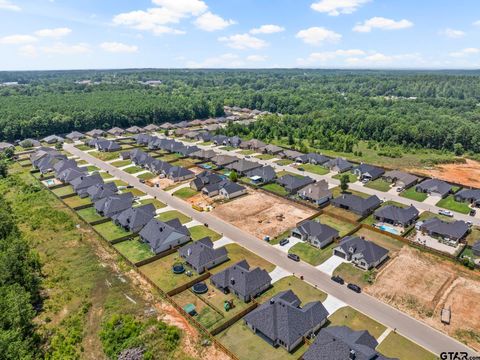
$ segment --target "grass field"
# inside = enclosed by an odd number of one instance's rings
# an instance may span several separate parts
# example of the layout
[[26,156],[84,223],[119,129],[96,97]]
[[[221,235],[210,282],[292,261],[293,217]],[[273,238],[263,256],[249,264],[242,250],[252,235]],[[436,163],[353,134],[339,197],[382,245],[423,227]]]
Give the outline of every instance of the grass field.
[[114,223],[110,221],[105,223],[97,225],[94,226],[95,230],[101,234],[107,241],[112,241],[123,237],[132,233],[126,231],[122,228],[114,224]]
[[129,185],[125,182],[121,180],[117,179],[113,180],[113,181],[117,186],[117,187],[121,186],[125,186]]
[[339,218],[331,216],[327,214],[323,214],[316,218],[316,220],[321,222],[321,223],[329,226],[339,231],[339,235],[340,237],[344,237],[347,233],[353,230],[353,229],[357,226],[353,224],[339,219]]
[[352,283],[356,284],[360,286],[367,285],[368,283],[365,278],[365,271],[361,270],[353,265],[349,263],[342,263],[334,270],[333,274],[340,276],[348,283]]
[[255,158],[257,158],[261,160],[268,160],[272,159],[276,157],[275,155],[267,154],[258,154],[260,155],[256,155]]
[[90,223],[96,221],[104,219],[104,217],[100,216],[96,211],[94,207],[93,206],[88,208],[77,211],[77,214],[84,220]]
[[132,174],[140,172],[144,170],[144,169],[138,166],[131,166],[124,169],[122,170],[129,174]]
[[324,262],[332,256],[333,249],[337,244],[333,243],[322,249],[317,248],[309,244],[304,242],[300,242],[295,245],[289,249],[289,253],[293,253],[299,255],[302,260],[314,266],[318,266]]
[[52,191],[55,195],[60,196],[69,195],[74,193],[73,187],[71,185],[67,185],[67,186],[62,187],[52,190]]
[[302,175],[298,174],[283,170],[278,172],[277,173],[277,177],[279,178],[285,175],[289,175],[300,178],[305,177]]
[[385,326],[366,316],[352,308],[347,306],[339,309],[334,313],[329,316],[329,326],[347,326],[356,331],[361,330],[368,330],[371,335],[377,338],[386,330]]
[[141,197],[146,195],[147,194],[135,188],[128,188],[130,189],[126,189],[122,190],[122,193],[131,192],[133,196],[137,197]]
[[259,256],[236,244],[229,244],[224,247],[227,249],[229,261],[219,265],[212,269],[210,269],[210,272],[217,273],[230,266],[242,260],[247,260],[251,268],[259,267],[269,272],[273,270],[276,266]]
[[143,205],[148,204],[152,204],[157,208],[155,209],[160,209],[166,207],[166,204],[163,203],[156,199],[152,199],[154,198],[150,199],[145,199],[140,201],[140,203]]
[[114,247],[122,253],[126,257],[131,261],[135,263],[149,258],[154,256],[150,248],[147,244],[141,242],[137,239],[127,240],[114,245]]
[[159,220],[165,222],[173,219],[178,218],[182,224],[188,223],[192,220],[191,218],[176,210],[170,210],[172,211],[168,211],[160,213],[157,217]]
[[384,355],[393,358],[397,358],[400,360],[408,360],[412,359],[421,360],[434,360],[438,358],[436,356],[420,346],[397,333],[391,332],[382,342],[377,348],[378,351]]
[[241,150],[243,151],[239,151],[238,153],[244,155],[251,155],[256,153],[256,151],[254,150]]
[[329,173],[329,169],[319,165],[309,164],[303,164],[299,166],[299,167],[303,168],[305,171],[319,175],[325,175]]
[[134,164],[129,160],[118,160],[120,161],[116,161],[110,164],[113,166],[118,167],[122,167]]
[[356,175],[351,172],[346,172],[344,173],[340,173],[333,176],[331,177],[334,179],[340,180],[344,175],[348,175],[349,179],[349,182],[352,183],[356,182],[358,178]]
[[298,296],[301,301],[303,306],[307,303],[314,301],[319,301],[323,302],[327,298],[327,294],[294,276],[290,276],[283,278],[274,283],[272,287],[261,295],[257,300],[260,303],[267,301],[274,296],[279,292],[287,290],[291,290]]
[[469,214],[469,213],[471,209],[468,205],[467,203],[459,202],[455,201],[454,195],[450,195],[445,198],[440,200],[436,205],[436,206],[440,207],[457,212],[464,214]]
[[281,166],[285,166],[289,165],[293,163],[293,161],[288,159],[283,159],[275,161],[275,163]]
[[79,145],[75,145],[75,148],[80,149],[78,150],[86,151],[91,149],[91,147],[87,145],[83,144]]
[[[206,302],[201,297],[196,295],[190,290],[186,290],[178,294],[173,297],[174,301],[182,307],[182,308],[189,304],[193,304],[195,307],[196,314],[194,317],[196,321],[197,321],[206,328],[210,329],[216,326],[225,319],[219,309],[217,310],[211,306]],[[213,287],[210,285],[209,290],[213,291]]]
[[89,172],[97,171],[101,170],[97,167],[93,165],[89,165],[88,167],[87,165],[87,171]]
[[159,159],[166,162],[171,162],[177,160],[182,157],[182,155],[174,153],[175,154],[168,154],[161,157]]
[[120,157],[120,155],[121,151],[113,152],[102,152],[94,151],[89,153],[89,155],[91,155],[103,161],[108,161],[116,159]]
[[362,198],[366,198],[370,197],[370,195],[365,193],[349,189],[344,193],[342,193],[340,186],[338,186],[336,187],[331,189],[333,197],[335,198],[343,194],[350,194],[358,196]]
[[386,192],[389,190],[390,190],[392,184],[388,182],[381,178],[377,179],[372,181],[370,181],[364,186],[366,187],[380,191],[385,192]]
[[181,199],[185,200],[198,194],[199,192],[189,187],[184,187],[174,192],[173,195]]
[[236,148],[231,146],[223,146],[218,149],[226,151],[231,151],[236,150]]
[[285,196],[289,194],[288,193],[285,189],[285,188],[278,184],[274,183],[270,183],[270,184],[263,185],[262,188],[277,194],[281,196]]
[[173,166],[177,166],[186,168],[190,168],[196,165],[198,161],[193,159],[187,158],[184,159],[180,159],[176,161],[169,163]]
[[72,208],[79,207],[79,206],[91,204],[91,200],[88,197],[84,198],[80,198],[77,194],[76,196],[70,197],[63,200],[68,206]]
[[146,173],[141,174],[138,176],[137,176],[139,179],[148,180],[152,179],[156,177],[156,175],[154,175],[154,174],[150,172],[146,172]]
[[196,241],[201,239],[205,237],[209,237],[213,241],[219,240],[222,236],[216,232],[208,228],[203,225],[200,225],[189,228],[189,231],[191,235],[192,240]]
[[418,192],[415,190],[415,186],[413,186],[404,191],[400,193],[400,196],[403,197],[413,200],[421,202],[423,202],[428,196],[426,193]]
[[342,217],[350,220],[356,222],[361,216],[350,211],[341,208],[335,207],[332,205],[328,205],[324,210],[324,212],[333,217],[337,217],[337,215],[340,219]]
[[362,228],[352,235],[354,236],[364,237],[366,240],[370,240],[383,247],[393,252],[398,252],[406,244],[390,236],[386,235],[370,230],[366,228]]
[[99,174],[102,178],[102,179],[106,180],[104,179],[109,179],[113,178],[113,176],[106,172],[102,171],[103,172],[99,172]]

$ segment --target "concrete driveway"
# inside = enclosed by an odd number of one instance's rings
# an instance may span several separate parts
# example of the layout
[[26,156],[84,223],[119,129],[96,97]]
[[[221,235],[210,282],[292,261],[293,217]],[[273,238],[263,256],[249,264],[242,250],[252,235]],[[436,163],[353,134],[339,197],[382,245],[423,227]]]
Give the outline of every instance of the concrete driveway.
[[430,205],[435,206],[442,198],[439,196],[428,196],[424,201],[424,203]]
[[271,283],[275,283],[277,281],[281,279],[293,275],[290,272],[278,266],[276,266],[274,270],[269,273],[269,274],[272,279]]
[[286,253],[288,253],[289,249],[291,248],[298,243],[302,242],[303,241],[299,239],[294,237],[290,237],[289,239],[289,243],[283,246],[279,245],[281,244],[272,245],[276,248]]
[[315,267],[319,270],[331,276],[336,268],[343,263],[349,262],[348,261],[338,256],[333,255],[323,263]]
[[331,295],[328,295],[325,301],[322,303],[329,313],[331,315],[341,308],[347,306],[347,304],[335,297]]

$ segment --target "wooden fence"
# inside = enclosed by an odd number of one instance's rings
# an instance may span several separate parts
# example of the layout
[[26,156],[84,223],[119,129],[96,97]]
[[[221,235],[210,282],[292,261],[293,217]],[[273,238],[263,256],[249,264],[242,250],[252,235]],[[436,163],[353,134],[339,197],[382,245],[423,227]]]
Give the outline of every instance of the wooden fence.
[[213,336],[214,336],[222,332],[242,318],[247,314],[253,310],[259,305],[256,301],[253,301],[251,306],[248,307],[234,316],[210,331]]
[[138,268],[151,263],[160,259],[176,252],[178,248],[174,247],[176,248],[173,248],[158,254],[147,259],[145,259],[135,263],[135,266]]
[[173,296],[178,294],[190,288],[197,283],[201,281],[207,280],[211,275],[211,272],[207,272],[197,277],[190,281],[174,289],[167,292],[168,297],[169,296]]

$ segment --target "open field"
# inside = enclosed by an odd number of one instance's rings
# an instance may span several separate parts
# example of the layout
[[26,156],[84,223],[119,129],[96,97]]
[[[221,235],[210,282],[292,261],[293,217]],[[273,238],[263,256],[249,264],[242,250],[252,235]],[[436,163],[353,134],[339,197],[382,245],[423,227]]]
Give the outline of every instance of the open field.
[[299,255],[302,260],[314,266],[317,266],[321,264],[331,257],[333,252],[333,248],[337,245],[333,243],[329,245],[322,249],[317,248],[305,242],[300,242],[295,245],[289,249],[289,253],[293,253]]
[[99,173],[99,174],[104,180],[107,179],[113,178],[114,177],[110,174],[106,172],[102,171],[100,172]]
[[241,197],[216,207],[211,213],[216,216],[261,239],[267,236],[273,238],[296,225],[300,221],[314,214],[314,210],[308,208],[260,191],[249,191],[249,195]]
[[257,299],[258,302],[261,303],[265,302],[278,293],[282,291],[291,290],[299,297],[301,301],[303,306],[307,303],[314,301],[319,301],[323,302],[327,298],[327,294],[294,276],[290,276],[283,278],[274,283],[272,287],[262,294]]
[[196,241],[201,239],[205,237],[209,237],[213,241],[219,240],[222,236],[216,232],[208,228],[203,225],[200,225],[189,228],[189,231],[191,235],[192,240]]
[[257,158],[261,160],[268,160],[272,159],[276,157],[275,155],[267,154],[258,154],[260,155],[256,155],[255,158]]
[[437,178],[447,181],[462,184],[466,186],[476,187],[480,187],[480,162],[468,159],[466,159],[466,164],[447,164],[439,165],[429,169],[419,168],[409,169],[415,172],[423,174],[426,176]]
[[173,219],[178,218],[182,224],[188,223],[192,220],[191,218],[176,210],[173,210],[169,211],[163,212],[156,216],[159,220],[165,222]]
[[104,217],[100,216],[96,211],[94,207],[93,206],[88,208],[77,211],[77,213],[81,218],[87,222],[92,222],[104,219]]
[[353,224],[342,220],[337,217],[331,216],[327,214],[324,213],[314,219],[316,220],[323,224],[327,225],[339,231],[339,235],[340,237],[344,237],[347,233],[353,230],[353,229],[357,226]]
[[116,159],[120,157],[120,153],[123,151],[109,152],[104,152],[94,151],[89,153],[89,155],[91,155],[103,161],[108,161]]
[[469,213],[471,209],[468,205],[467,203],[461,202],[457,202],[452,194],[442,199],[435,205],[439,207],[440,207],[457,212],[465,214]]
[[352,308],[348,306],[339,309],[334,313],[329,316],[329,326],[347,326],[356,331],[361,330],[368,330],[373,337],[377,338],[386,330],[385,326],[366,316]]
[[114,247],[116,248],[126,257],[131,261],[135,263],[149,258],[155,255],[150,250],[148,245],[139,241],[137,237],[136,239],[128,240],[115,244]]
[[130,234],[132,233],[126,231],[122,228],[114,224],[114,223],[110,221],[105,223],[97,225],[94,226],[94,229],[98,232],[108,241],[112,241],[121,238]]
[[63,200],[69,207],[74,208],[79,206],[91,204],[91,200],[88,197],[84,198],[80,198],[77,194],[76,196],[70,197]]
[[370,197],[370,195],[365,193],[349,189],[347,191],[343,192],[341,190],[340,186],[338,186],[331,189],[333,197],[335,198],[341,195],[346,194],[350,194],[358,196],[362,198],[366,198]]
[[184,159],[180,159],[171,163],[172,166],[177,166],[186,168],[190,168],[196,166],[197,160],[195,160],[190,158],[186,158]]
[[402,336],[397,333],[391,332],[383,341],[377,348],[379,352],[386,356],[394,358],[398,358],[400,360],[408,360],[412,359],[425,360],[434,360],[438,358],[435,355],[429,352],[415,343]]
[[170,162],[175,161],[182,157],[182,155],[174,153],[175,154],[167,154],[157,159],[167,162]]
[[368,276],[367,272],[357,267],[351,263],[342,263],[334,270],[333,275],[342,277],[346,283],[353,283],[358,285],[363,288],[364,286],[368,285],[368,282],[366,276]]
[[141,197],[146,195],[146,193],[145,193],[140,190],[136,188],[130,188],[122,190],[122,194],[123,193],[131,192],[134,197]]
[[[125,182],[119,179],[116,179],[111,181],[117,185],[117,187],[121,186],[125,186],[129,185]],[[110,181],[105,181],[108,182]]]
[[238,152],[239,154],[244,155],[251,155],[257,152],[254,150],[246,149],[248,150],[242,150]]

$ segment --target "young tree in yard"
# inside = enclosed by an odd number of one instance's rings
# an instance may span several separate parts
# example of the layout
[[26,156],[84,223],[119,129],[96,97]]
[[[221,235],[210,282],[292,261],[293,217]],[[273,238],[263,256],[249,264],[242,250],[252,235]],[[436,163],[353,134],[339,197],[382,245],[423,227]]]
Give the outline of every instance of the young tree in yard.
[[345,174],[341,176],[340,181],[340,187],[342,192],[344,192],[348,190],[349,186],[349,176],[346,174]]
[[238,178],[238,175],[236,171],[231,171],[229,175],[229,179],[233,182],[237,182]]
[[55,145],[55,149],[59,151],[63,149],[63,143],[59,142],[58,141]]

